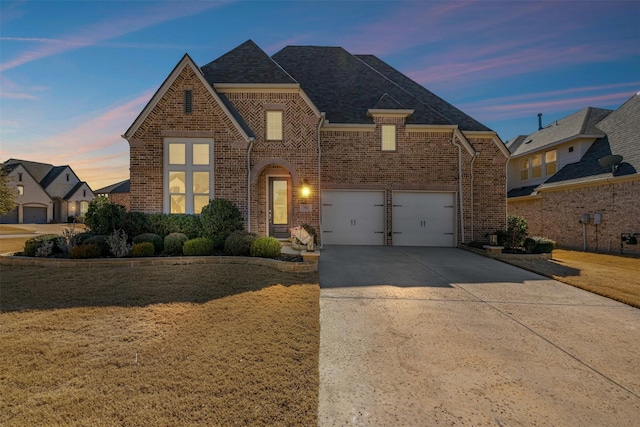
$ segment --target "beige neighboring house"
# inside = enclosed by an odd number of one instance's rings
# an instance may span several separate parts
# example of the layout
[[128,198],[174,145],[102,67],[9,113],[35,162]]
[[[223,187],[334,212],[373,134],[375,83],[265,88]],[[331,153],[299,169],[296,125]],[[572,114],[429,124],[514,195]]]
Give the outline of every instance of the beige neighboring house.
[[640,238],[640,112],[640,93],[633,96],[615,111],[588,107],[543,127],[540,122],[538,131],[530,135],[517,137],[506,143],[512,154],[508,164],[508,213],[526,217],[530,235],[540,235],[557,241],[559,246],[575,249],[604,252],[640,253],[640,245],[632,244]]
[[126,180],[104,187],[93,192],[98,196],[102,195],[107,196],[112,203],[118,204],[124,206],[127,211],[131,210],[130,209],[130,180]]
[[89,203],[95,196],[88,184],[80,180],[70,166],[55,166],[50,164],[14,159],[9,159],[2,166],[7,172],[9,180],[9,185],[15,187],[17,193],[16,200],[16,207],[10,212],[0,218],[0,222],[5,224],[16,223],[32,223],[67,222],[69,218],[85,216]]
[[248,231],[283,239],[290,236],[290,228],[307,223],[317,229],[322,245],[456,246],[460,243],[483,239],[484,234],[506,226],[506,186],[505,165],[510,154],[496,133],[373,55],[355,55],[340,47],[287,46],[271,57],[250,40],[201,67],[185,54],[124,135],[130,145],[130,200],[132,212],[199,214],[210,199],[225,198],[238,205]]

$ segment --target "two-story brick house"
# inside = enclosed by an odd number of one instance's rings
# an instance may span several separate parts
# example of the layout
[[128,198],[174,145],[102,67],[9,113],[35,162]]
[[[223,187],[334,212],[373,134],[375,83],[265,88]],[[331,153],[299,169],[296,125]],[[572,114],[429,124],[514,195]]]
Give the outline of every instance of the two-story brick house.
[[509,154],[497,134],[372,55],[353,55],[339,47],[288,46],[270,57],[250,40],[201,68],[186,54],[123,136],[130,142],[130,200],[132,212],[198,213],[210,198],[225,198],[234,202],[244,215],[247,230],[280,238],[289,237],[289,227],[306,223],[318,228],[323,244],[454,246],[461,242],[484,239],[485,234],[505,227],[506,207],[506,185],[505,166]]
[[530,235],[541,235],[556,240],[560,246],[577,249],[614,252],[640,252],[640,246],[626,243],[629,237],[640,238],[640,145],[637,138],[640,133],[640,93],[634,95],[615,111],[589,107],[546,125],[530,135],[521,135],[506,143],[512,154],[508,164],[508,212],[527,218]]

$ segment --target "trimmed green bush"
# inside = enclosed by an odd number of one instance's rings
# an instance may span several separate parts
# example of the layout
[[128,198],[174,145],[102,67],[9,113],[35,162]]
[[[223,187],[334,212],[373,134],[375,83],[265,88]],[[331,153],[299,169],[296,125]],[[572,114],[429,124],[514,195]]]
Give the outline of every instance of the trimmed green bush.
[[113,230],[122,228],[126,212],[125,208],[121,205],[113,203],[105,196],[98,196],[92,200],[89,204],[88,210],[85,216],[85,223],[91,230],[94,234],[105,235],[111,233]]
[[153,244],[155,253],[161,253],[164,248],[164,239],[158,235],[154,233],[145,233],[132,238],[134,245],[139,243],[148,242]]
[[69,253],[69,258],[74,259],[82,259],[99,258],[101,255],[101,249],[98,245],[94,244],[84,244],[84,245],[72,247]]
[[224,199],[215,199],[210,201],[208,205],[203,208],[200,217],[200,221],[202,228],[202,235],[213,240],[215,249],[223,249],[226,238],[234,231],[244,229],[242,214],[235,204],[228,200]]
[[250,253],[252,257],[274,258],[274,259],[279,257],[281,252],[281,244],[276,238],[272,237],[261,236],[256,238],[252,243]]
[[101,256],[108,256],[111,254],[109,246],[107,242],[107,236],[103,235],[93,235],[83,241],[82,246],[87,245],[92,245],[90,244],[96,245],[100,248]]
[[528,232],[528,225],[525,218],[514,215],[508,215],[507,220],[507,230],[500,230],[496,231],[498,239],[498,244],[509,249],[516,249],[522,247],[527,236]]
[[182,249],[185,256],[207,256],[212,255],[214,249],[214,245],[213,240],[205,237],[200,238],[192,239],[185,242]]
[[224,250],[225,255],[234,256],[251,256],[251,248],[253,241],[258,237],[255,233],[250,233],[244,230],[237,230],[230,234],[225,241]]
[[23,254],[24,256],[35,257],[38,250],[41,247],[47,242],[53,242],[52,253],[59,253],[63,252],[66,247],[66,241],[63,236],[58,235],[54,234],[44,234],[42,235],[36,236],[29,239],[25,242],[24,247]]
[[145,213],[137,212],[125,212],[121,228],[130,236],[136,236],[147,233],[158,233],[154,231],[153,226],[150,219],[150,215]]
[[202,229],[199,216],[194,215],[174,214],[148,214],[148,218],[151,226],[151,231],[161,236],[166,236],[172,233],[182,233],[186,235],[191,239],[202,236]]
[[164,252],[169,255],[182,255],[182,251],[184,243],[189,239],[186,234],[180,233],[172,233],[167,235],[164,239]]
[[79,233],[74,236],[73,239],[73,246],[79,245],[83,245],[87,239],[91,238],[91,237],[95,236],[94,234],[87,232],[82,232],[84,233]]
[[142,242],[138,243],[134,243],[131,252],[131,257],[150,257],[154,255],[155,247],[152,242]]
[[524,242],[524,246],[527,252],[535,254],[546,253],[551,253],[555,247],[556,242],[550,239],[537,236],[535,236],[530,238],[526,238]]

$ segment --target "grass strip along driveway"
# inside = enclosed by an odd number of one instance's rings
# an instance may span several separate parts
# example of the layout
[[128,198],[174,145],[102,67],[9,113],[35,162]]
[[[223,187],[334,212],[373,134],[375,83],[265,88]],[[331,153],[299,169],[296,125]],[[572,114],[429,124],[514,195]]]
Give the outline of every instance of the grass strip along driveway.
[[0,425],[87,425],[100,426],[123,425],[213,425],[292,426],[317,424],[319,319],[319,290],[317,274],[286,274],[261,266],[192,265],[184,266],[80,269],[2,266],[0,274]]

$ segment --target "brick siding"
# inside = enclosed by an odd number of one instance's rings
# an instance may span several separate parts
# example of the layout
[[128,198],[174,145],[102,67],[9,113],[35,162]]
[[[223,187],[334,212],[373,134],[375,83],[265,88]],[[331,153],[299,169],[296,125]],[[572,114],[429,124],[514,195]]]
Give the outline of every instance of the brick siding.
[[112,203],[115,203],[121,205],[125,207],[126,211],[130,211],[130,193],[111,193],[107,195],[109,199]]
[[[519,215],[527,219],[530,235],[544,236],[557,241],[559,247],[583,250],[583,225],[578,222],[582,214],[589,213],[592,221],[586,225],[587,251],[620,253],[621,233],[640,233],[640,206],[638,199],[640,192],[640,178],[632,181],[601,185],[540,192],[538,198],[521,200],[509,200],[508,205],[509,214]],[[633,253],[640,254],[640,245],[625,245],[623,249],[625,253]],[[602,213],[602,224],[595,226],[593,222],[593,213]]]

